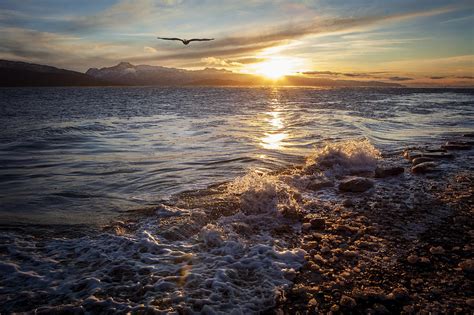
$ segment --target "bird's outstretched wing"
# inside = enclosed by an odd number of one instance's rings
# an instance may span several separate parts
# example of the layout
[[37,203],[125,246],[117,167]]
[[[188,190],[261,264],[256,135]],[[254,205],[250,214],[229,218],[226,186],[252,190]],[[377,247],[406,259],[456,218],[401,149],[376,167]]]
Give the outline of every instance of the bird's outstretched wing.
[[194,38],[189,40],[188,41],[188,42],[197,41],[211,41],[215,39],[213,38],[210,39],[206,38]]
[[161,37],[157,37],[157,39],[168,40],[172,40],[183,41],[183,39],[177,38],[173,38]]

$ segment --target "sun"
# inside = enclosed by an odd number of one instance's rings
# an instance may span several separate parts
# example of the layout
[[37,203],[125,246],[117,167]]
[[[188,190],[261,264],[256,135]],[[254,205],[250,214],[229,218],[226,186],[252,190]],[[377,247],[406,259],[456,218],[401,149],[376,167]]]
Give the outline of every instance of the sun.
[[296,63],[294,59],[283,57],[273,57],[265,61],[255,64],[252,72],[274,80],[278,79],[286,75],[289,75],[296,72]]

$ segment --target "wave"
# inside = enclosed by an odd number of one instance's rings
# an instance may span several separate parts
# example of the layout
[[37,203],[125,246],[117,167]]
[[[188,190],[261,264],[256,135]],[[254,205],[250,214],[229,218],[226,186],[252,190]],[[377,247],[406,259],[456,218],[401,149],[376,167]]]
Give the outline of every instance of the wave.
[[59,237],[51,239],[26,235],[23,231],[12,230],[1,234],[2,240],[0,272],[1,295],[10,297],[2,307],[4,311],[32,311],[48,301],[47,312],[62,307],[76,307],[89,312],[133,312],[151,309],[165,312],[254,314],[270,309],[283,299],[297,272],[305,263],[306,251],[298,247],[296,235],[302,230],[301,218],[314,211],[315,200],[306,191],[331,188],[340,176],[357,172],[373,171],[381,153],[366,140],[354,140],[324,145],[308,158],[305,164],[274,173],[251,172],[230,182],[210,187],[206,190],[184,193],[174,198],[172,202],[147,210],[144,217],[137,213],[135,218],[115,222],[99,233],[69,238]]

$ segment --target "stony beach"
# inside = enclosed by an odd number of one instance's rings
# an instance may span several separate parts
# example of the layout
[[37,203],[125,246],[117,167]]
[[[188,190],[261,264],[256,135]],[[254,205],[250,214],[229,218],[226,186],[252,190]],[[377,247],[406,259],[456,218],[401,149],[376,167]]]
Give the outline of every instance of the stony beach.
[[474,312],[474,270],[473,247],[474,226],[472,218],[474,209],[474,180],[472,147],[473,141],[472,134],[467,134],[440,146],[410,148],[397,155],[384,157],[375,172],[352,178],[339,184],[339,200],[325,202],[323,208],[319,202],[306,205],[304,209],[312,209],[303,218],[303,228],[300,239],[301,247],[307,251],[306,264],[295,278],[294,285],[273,313],[280,314],[317,314],[322,313],[349,314],[466,314]]
[[[130,212],[97,232],[88,231],[50,232],[43,227],[27,234],[20,228],[12,228],[3,238],[2,254],[10,254],[10,261],[0,264],[2,270],[10,272],[2,280],[6,313],[23,312],[38,314],[97,314],[102,313],[165,314],[224,313],[231,309],[246,314],[465,314],[474,311],[473,289],[474,261],[472,253],[474,228],[472,220],[474,184],[472,134],[454,136],[443,143],[419,146],[385,154],[365,140],[344,141],[321,147],[303,164],[266,174],[253,172],[232,181],[178,194],[158,207],[149,207]],[[50,273],[50,279],[41,276]]]

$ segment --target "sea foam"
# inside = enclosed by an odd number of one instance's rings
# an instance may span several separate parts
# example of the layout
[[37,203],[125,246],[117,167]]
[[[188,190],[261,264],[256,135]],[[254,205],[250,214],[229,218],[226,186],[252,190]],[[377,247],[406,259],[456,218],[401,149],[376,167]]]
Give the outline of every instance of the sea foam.
[[291,285],[296,272],[303,266],[306,252],[294,246],[294,236],[301,228],[299,217],[304,211],[305,199],[312,197],[304,192],[316,182],[331,182],[337,176],[374,169],[381,153],[365,140],[331,144],[317,150],[303,166],[278,174],[263,174],[253,171],[226,184],[227,189],[217,197],[222,205],[231,200],[237,200],[236,210],[224,214],[206,207],[182,208],[176,205],[161,205],[151,215],[138,220],[134,228],[118,232],[113,230],[72,238],[40,238],[13,231],[3,233],[4,244],[0,253],[2,262],[0,266],[0,293],[6,298],[3,309],[7,311],[31,311],[41,306],[74,305],[88,312],[131,312],[150,309],[166,312],[241,314],[256,314],[274,307]]

